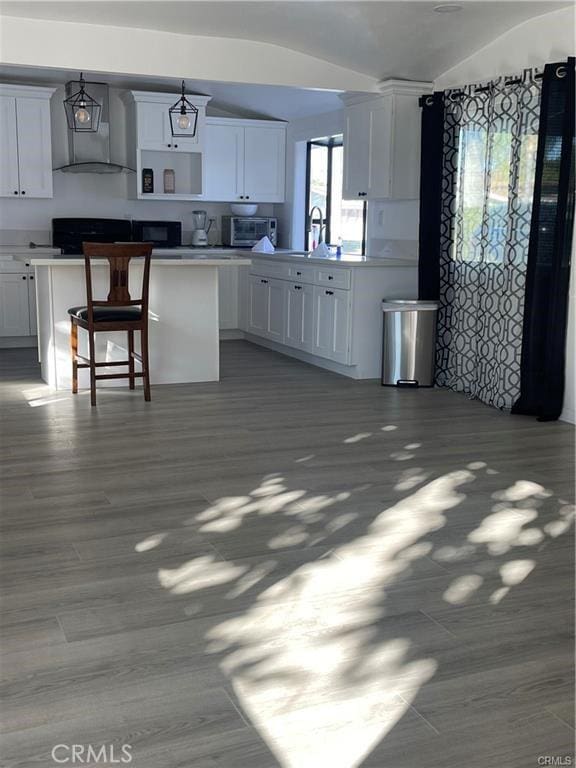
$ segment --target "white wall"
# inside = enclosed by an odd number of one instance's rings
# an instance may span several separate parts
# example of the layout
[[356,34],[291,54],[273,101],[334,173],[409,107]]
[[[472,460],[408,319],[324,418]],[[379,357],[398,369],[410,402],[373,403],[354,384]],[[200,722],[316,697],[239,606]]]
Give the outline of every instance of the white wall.
[[[209,216],[215,217],[219,229],[221,216],[230,212],[229,205],[224,203],[151,201],[129,200],[127,190],[128,176],[124,174],[75,174],[55,172],[53,176],[54,194],[53,199],[40,199],[4,198],[0,206],[0,244],[24,244],[32,240],[39,242],[49,242],[52,217],[98,217],[182,220],[185,240],[192,227],[191,211],[195,209],[207,210]],[[127,161],[127,143],[134,139],[126,135],[126,108],[120,97],[122,90],[109,88],[111,160],[124,165]],[[64,97],[64,86],[55,91],[51,101],[52,142],[53,168],[68,163],[68,132],[62,101]],[[263,215],[273,215],[273,205],[261,204],[258,211]],[[211,242],[219,243],[219,231],[209,233]]]
[[[519,73],[522,69],[530,67],[541,67],[546,63],[563,60],[576,53],[574,8],[568,8],[527,21],[511,30],[436,79],[434,83],[435,91],[466,84],[488,80],[499,75]],[[569,326],[567,344],[565,394],[562,419],[576,423],[575,389],[576,385],[576,288],[574,246],[573,242],[572,272],[569,305]]]

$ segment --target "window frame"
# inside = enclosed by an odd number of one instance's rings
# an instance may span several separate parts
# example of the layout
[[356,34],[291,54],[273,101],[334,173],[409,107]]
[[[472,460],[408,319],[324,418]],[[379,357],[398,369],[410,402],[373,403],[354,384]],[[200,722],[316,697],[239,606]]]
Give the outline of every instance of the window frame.
[[[343,135],[314,139],[307,141],[306,154],[305,197],[304,226],[304,248],[308,249],[308,221],[310,201],[311,161],[312,146],[326,147],[328,152],[327,163],[327,179],[326,210],[324,214],[325,231],[324,229],[324,243],[331,244],[331,235],[330,224],[332,208],[332,187],[333,151],[334,147],[344,147]],[[367,219],[367,201],[363,199],[362,237],[361,244],[361,255],[365,255],[366,247]],[[311,224],[319,224],[321,227],[323,222],[317,218],[311,220]]]

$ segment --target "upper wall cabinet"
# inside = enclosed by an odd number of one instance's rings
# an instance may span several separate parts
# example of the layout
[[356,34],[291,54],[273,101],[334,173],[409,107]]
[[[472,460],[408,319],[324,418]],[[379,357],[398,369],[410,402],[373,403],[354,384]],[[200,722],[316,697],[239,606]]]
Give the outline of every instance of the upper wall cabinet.
[[0,135],[2,139],[0,150],[0,197],[49,198],[53,197],[52,184],[52,165],[50,99],[54,92],[53,88],[0,85]]
[[381,85],[382,96],[376,99],[349,105],[346,109],[344,143],[344,165],[343,198],[348,199],[419,199],[420,151],[420,110],[418,104],[419,95],[430,91],[430,84],[398,81],[389,81]]
[[235,202],[240,201],[280,203],[285,201],[285,173],[286,129],[284,124],[271,121],[247,120],[208,117],[206,121],[205,144],[205,166],[206,178],[204,198],[210,201]]
[[[211,97],[192,95],[186,96],[198,110],[196,133],[182,136],[172,136],[169,114],[169,108],[178,100],[178,95],[152,92],[130,91],[124,96],[129,108],[128,130],[130,134],[128,144],[131,149],[131,159],[136,172],[130,179],[132,196],[138,199],[169,200],[194,200],[204,198],[204,161],[203,154],[205,135],[206,105]],[[143,192],[142,169],[152,169],[154,182],[153,192]],[[165,192],[163,177],[166,170],[174,170],[175,192]]]

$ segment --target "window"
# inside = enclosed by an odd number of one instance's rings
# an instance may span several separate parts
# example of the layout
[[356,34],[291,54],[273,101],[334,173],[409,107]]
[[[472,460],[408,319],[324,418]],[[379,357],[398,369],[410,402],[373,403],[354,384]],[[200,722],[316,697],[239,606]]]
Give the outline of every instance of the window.
[[341,240],[343,253],[363,254],[365,247],[366,212],[366,201],[342,200],[343,174],[343,137],[340,135],[311,141],[307,145],[307,172],[306,176],[307,190],[306,198],[307,206],[305,221],[308,226],[308,215],[313,206],[318,206],[321,210],[323,218],[321,223],[318,211],[314,213],[311,232],[305,231],[305,247],[309,250],[313,249],[319,240],[319,227],[324,226],[323,239],[327,244],[336,246]]

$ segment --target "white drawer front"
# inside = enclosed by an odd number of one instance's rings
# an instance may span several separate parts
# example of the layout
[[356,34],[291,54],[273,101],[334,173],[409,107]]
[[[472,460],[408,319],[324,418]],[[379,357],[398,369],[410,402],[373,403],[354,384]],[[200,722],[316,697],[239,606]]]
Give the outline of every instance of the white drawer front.
[[314,267],[306,265],[295,265],[297,266],[289,265],[289,279],[304,283],[314,283],[315,273],[316,271]]
[[33,268],[29,267],[29,262],[14,261],[4,260],[0,260],[0,274],[27,274],[29,270],[33,270]]
[[351,271],[346,269],[316,268],[315,273],[314,282],[318,285],[344,289],[350,289],[351,285]]
[[260,260],[258,259],[254,259],[250,268],[250,274],[268,277],[274,277],[284,279],[289,279],[289,265],[286,263]]

